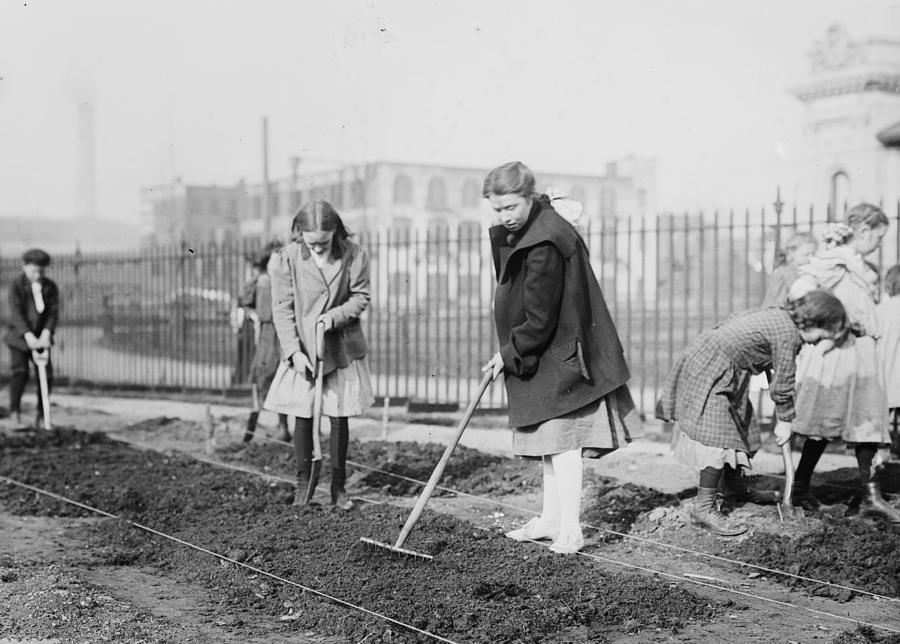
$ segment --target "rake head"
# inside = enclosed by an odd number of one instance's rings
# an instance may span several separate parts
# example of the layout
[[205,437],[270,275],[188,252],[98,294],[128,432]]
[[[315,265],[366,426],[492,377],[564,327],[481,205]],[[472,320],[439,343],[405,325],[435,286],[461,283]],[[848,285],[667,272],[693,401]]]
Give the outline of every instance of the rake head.
[[389,551],[395,554],[406,556],[410,556],[423,559],[429,561],[433,560],[433,556],[408,549],[395,545],[388,544],[364,537],[360,537],[360,541],[369,546]]

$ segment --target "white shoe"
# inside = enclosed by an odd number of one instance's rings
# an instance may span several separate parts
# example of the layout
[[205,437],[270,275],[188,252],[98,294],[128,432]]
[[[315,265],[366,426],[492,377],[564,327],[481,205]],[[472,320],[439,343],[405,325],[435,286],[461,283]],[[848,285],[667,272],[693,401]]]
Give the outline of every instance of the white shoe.
[[561,534],[553,543],[549,548],[553,552],[561,554],[572,554],[576,553],[582,549],[584,545],[584,539],[580,530],[576,533],[571,533]]
[[519,528],[506,533],[505,536],[514,540],[519,541],[554,539],[558,538],[559,534],[559,527],[551,528],[547,527],[540,517],[534,517]]

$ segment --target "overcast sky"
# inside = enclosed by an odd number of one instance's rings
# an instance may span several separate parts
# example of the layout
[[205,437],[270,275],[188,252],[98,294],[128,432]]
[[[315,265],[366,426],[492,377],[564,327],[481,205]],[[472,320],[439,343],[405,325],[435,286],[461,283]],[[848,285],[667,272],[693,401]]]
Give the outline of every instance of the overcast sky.
[[605,162],[635,153],[659,158],[660,206],[673,209],[767,204],[798,155],[802,106],[784,90],[807,74],[807,52],[833,22],[845,24],[852,37],[900,36],[900,0],[645,1],[447,0],[273,1],[193,0],[0,2],[0,215],[67,217],[75,212],[77,104],[85,100],[94,106],[96,124],[97,206],[101,217],[137,222],[140,187],[180,176],[188,183],[231,183],[261,179],[261,118],[270,118],[272,176],[289,173],[288,156],[300,153],[308,170],[324,159],[353,162],[387,160],[490,167],[514,158],[546,171],[603,173]]

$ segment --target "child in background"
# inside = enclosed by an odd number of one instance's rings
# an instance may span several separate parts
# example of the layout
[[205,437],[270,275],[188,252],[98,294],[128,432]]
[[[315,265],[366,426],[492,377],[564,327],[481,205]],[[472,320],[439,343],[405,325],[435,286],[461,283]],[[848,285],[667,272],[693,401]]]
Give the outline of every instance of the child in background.
[[[799,276],[799,268],[808,263],[817,248],[817,243],[811,233],[794,233],[787,241],[782,250],[781,263],[776,266],[768,280],[764,298],[761,304],[762,308],[782,306],[788,299],[789,289]],[[761,373],[752,377],[750,383],[750,398],[756,403],[755,410],[762,429],[770,432],[774,426],[774,406],[768,394],[769,383],[765,374]],[[726,478],[732,474],[729,468],[726,468]],[[763,418],[772,418],[764,423]]]
[[900,525],[900,511],[884,498],[876,458],[879,449],[889,446],[891,440],[888,428],[888,406],[884,383],[882,348],[876,310],[876,295],[879,276],[865,261],[865,257],[878,250],[891,222],[880,208],[871,204],[861,203],[848,210],[844,222],[828,224],[823,234],[824,246],[800,272],[800,278],[792,285],[790,295],[796,298],[813,289],[827,289],[842,301],[855,336],[841,347],[805,346],[798,357],[795,433],[806,436],[795,474],[792,502],[808,511],[816,511],[821,505],[810,492],[811,476],[829,440],[840,439],[854,448],[863,495],[857,517],[875,516]]
[[879,331],[881,335],[878,341],[880,354],[884,361],[885,386],[890,413],[892,449],[895,456],[900,457],[900,430],[897,425],[900,421],[900,263],[888,269],[884,277],[884,295],[876,310]]
[[783,250],[784,262],[774,269],[768,281],[762,307],[779,306],[786,302],[791,285],[799,278],[799,267],[807,264],[817,249],[816,239],[809,233],[795,233],[786,243]]
[[[55,283],[44,275],[51,261],[49,255],[41,249],[30,249],[22,256],[22,272],[18,274],[10,285],[8,297],[9,306],[7,331],[5,341],[9,348],[11,373],[9,393],[11,421],[16,429],[21,427],[21,399],[29,377],[29,364],[34,364],[33,351],[50,350],[59,316],[59,289]],[[35,429],[43,425],[43,407],[41,391],[37,390],[37,413],[34,423]],[[52,385],[53,375],[52,362],[48,362],[46,369],[48,390]]]
[[[257,389],[257,402],[265,399],[271,386],[281,358],[279,344],[273,321],[271,280],[267,268],[271,255],[282,247],[279,242],[272,242],[256,253],[251,258],[254,275],[245,287],[239,302],[242,306],[252,310],[256,317],[257,328],[255,348],[250,368],[250,381]],[[260,411],[256,407],[249,416],[243,442],[250,442],[254,435]],[[285,442],[291,442],[291,435],[288,429],[288,418],[286,414],[278,413],[279,439]]]
[[746,531],[746,527],[723,515],[716,506],[716,496],[725,464],[736,470],[752,467],[750,460],[760,447],[760,428],[751,422],[752,408],[748,396],[748,386],[751,375],[767,370],[773,371],[772,392],[778,420],[774,430],[777,442],[781,445],[791,438],[794,410],[796,356],[804,343],[813,344],[826,339],[841,342],[846,335],[847,317],[842,302],[826,291],[812,291],[780,308],[757,309],[738,314],[703,334],[685,350],[670,372],[657,405],[656,416],[665,421],[675,421],[675,457],[680,462],[699,471],[699,490],[691,518],[692,523],[720,536],[736,536]]

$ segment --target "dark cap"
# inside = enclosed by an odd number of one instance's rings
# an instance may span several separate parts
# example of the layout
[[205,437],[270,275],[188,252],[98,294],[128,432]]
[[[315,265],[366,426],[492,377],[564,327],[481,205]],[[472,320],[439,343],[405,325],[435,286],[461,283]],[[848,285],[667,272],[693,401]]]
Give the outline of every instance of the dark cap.
[[43,267],[47,267],[51,263],[51,259],[48,253],[40,249],[29,249],[23,254],[22,258],[23,264],[31,264]]

